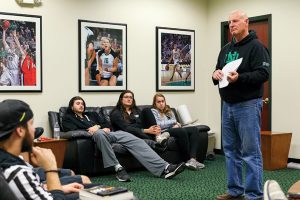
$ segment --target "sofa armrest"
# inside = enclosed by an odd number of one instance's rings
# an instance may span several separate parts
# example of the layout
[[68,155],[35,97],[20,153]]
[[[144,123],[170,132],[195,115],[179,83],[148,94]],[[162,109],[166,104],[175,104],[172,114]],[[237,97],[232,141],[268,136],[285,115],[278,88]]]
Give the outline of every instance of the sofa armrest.
[[206,125],[196,125],[198,124],[194,125],[199,131],[200,132],[206,132],[210,131],[210,127]]
[[82,130],[74,130],[76,131],[61,132],[60,137],[64,139],[72,139],[85,138],[89,138],[93,136],[91,135],[86,131]]

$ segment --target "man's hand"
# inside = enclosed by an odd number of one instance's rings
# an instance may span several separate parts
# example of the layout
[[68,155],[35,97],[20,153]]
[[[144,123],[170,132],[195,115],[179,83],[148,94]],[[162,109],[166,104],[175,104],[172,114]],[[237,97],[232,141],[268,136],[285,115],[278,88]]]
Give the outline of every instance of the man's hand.
[[99,130],[99,125],[95,125],[91,127],[86,130],[92,135],[98,130]]
[[84,188],[84,186],[78,183],[74,183],[76,182],[65,185],[62,186],[62,189],[65,194],[73,193],[74,192],[79,192],[79,190]]
[[212,77],[214,80],[218,80],[219,81],[223,79],[224,75],[222,71],[223,70],[219,70],[219,69],[215,71],[214,72],[212,76]]
[[239,74],[235,71],[231,72],[230,71],[227,77],[227,79],[229,83],[233,83],[237,81]]
[[34,165],[42,167],[45,171],[50,170],[55,170],[57,169],[57,165],[55,157],[51,149],[47,149],[38,147],[32,147],[31,160]]

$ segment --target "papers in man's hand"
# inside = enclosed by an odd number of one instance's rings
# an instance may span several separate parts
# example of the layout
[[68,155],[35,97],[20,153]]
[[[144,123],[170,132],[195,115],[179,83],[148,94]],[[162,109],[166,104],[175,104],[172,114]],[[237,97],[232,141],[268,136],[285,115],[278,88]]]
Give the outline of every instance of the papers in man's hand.
[[219,81],[219,88],[223,88],[227,86],[228,86],[229,82],[228,83],[227,77],[230,72],[236,71],[239,66],[242,62],[242,59],[244,58],[239,58],[241,59],[238,59],[229,63],[228,63],[223,67],[222,71],[224,75],[222,80]]

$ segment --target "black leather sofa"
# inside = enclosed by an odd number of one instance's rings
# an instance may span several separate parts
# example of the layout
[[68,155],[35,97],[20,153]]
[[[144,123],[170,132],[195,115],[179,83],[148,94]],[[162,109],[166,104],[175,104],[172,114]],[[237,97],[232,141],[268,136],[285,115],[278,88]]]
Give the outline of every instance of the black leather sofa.
[[[78,174],[83,174],[93,176],[114,172],[113,168],[103,168],[102,155],[96,147],[94,143],[86,131],[74,131],[64,132],[62,125],[62,119],[68,107],[61,107],[58,112],[53,111],[49,111],[48,114],[50,126],[53,135],[53,128],[56,122],[58,122],[60,126],[61,130],[61,137],[69,140],[67,148],[65,155],[63,167],[71,169]],[[180,153],[174,138],[171,137],[166,144],[167,148],[162,147],[161,145],[152,140],[145,140],[162,158],[171,163],[179,163],[182,161]],[[115,143],[112,146],[121,165],[125,167],[127,171],[130,171],[139,169],[143,169],[143,166],[124,148],[120,145]],[[94,111],[100,115],[104,115],[107,121],[111,122],[109,116],[114,106],[105,106],[103,107],[86,107],[86,111]],[[206,132],[206,134],[210,130],[208,126],[203,125],[199,127],[199,131]],[[149,105],[143,105],[138,107],[142,110],[145,108],[150,107]]]

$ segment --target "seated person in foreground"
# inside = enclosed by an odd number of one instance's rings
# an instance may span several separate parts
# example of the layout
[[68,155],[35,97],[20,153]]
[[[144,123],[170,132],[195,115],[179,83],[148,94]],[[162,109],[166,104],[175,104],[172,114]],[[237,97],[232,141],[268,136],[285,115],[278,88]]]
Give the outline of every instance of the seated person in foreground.
[[[156,124],[160,126],[161,130],[169,132],[170,136],[175,137],[177,143],[181,150],[181,152],[186,162],[186,166],[191,169],[200,169],[206,167],[200,162],[203,162],[206,156],[207,148],[207,135],[201,132],[199,132],[197,128],[193,126],[183,128],[179,122],[177,122],[175,115],[171,109],[166,103],[164,95],[157,93],[153,98],[152,108],[151,110],[156,120]],[[200,151],[201,157],[198,163],[196,159]]]
[[[38,147],[33,147],[33,142],[35,129],[33,123],[33,113],[28,104],[18,100],[5,100],[0,103],[0,166],[3,170],[4,176],[10,187],[18,199],[78,199],[79,195],[78,191],[83,188],[83,185],[76,183],[69,184],[62,186],[60,182],[55,157],[51,150]],[[34,171],[31,165],[27,163],[22,159],[19,156],[21,152],[31,152],[30,156],[32,163],[43,168],[46,175],[47,189],[44,189],[39,176]]]
[[99,115],[95,112],[85,112],[86,105],[84,100],[80,96],[75,96],[70,100],[68,109],[66,114],[63,118],[63,127],[65,131],[84,130],[91,134],[93,140],[102,154],[103,162],[105,168],[110,167],[114,167],[117,174],[116,176],[119,181],[130,181],[130,177],[125,170],[120,164],[112,148],[111,143],[119,143],[124,147],[147,169],[154,175],[168,179],[172,178],[184,170],[184,163],[177,165],[169,164],[161,158],[142,140],[124,131],[120,131],[112,132],[109,124],[104,117]]
[[[91,184],[91,180],[87,176],[83,175],[75,175],[75,174],[72,170],[68,169],[60,168],[58,169],[59,173],[59,178],[62,185],[66,185],[67,184],[76,182],[84,185]],[[47,187],[46,182],[46,174],[44,169],[40,167],[36,167],[38,168],[33,168],[34,172],[40,177],[40,182],[42,182],[45,189]]]

